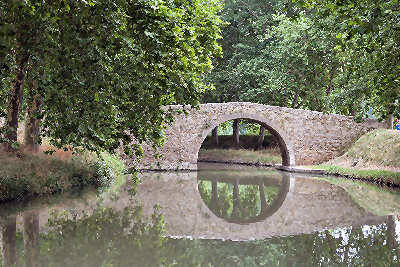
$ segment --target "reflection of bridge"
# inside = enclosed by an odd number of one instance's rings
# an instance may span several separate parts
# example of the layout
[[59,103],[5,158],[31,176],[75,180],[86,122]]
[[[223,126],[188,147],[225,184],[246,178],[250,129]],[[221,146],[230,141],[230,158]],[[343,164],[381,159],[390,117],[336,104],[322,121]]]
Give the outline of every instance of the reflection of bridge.
[[[145,157],[142,161],[140,167],[144,169],[197,169],[197,159],[199,150],[206,136],[217,126],[226,121],[234,119],[248,119],[261,124],[275,136],[281,149],[283,166],[293,165],[310,164],[323,161],[335,157],[361,134],[371,129],[386,126],[375,121],[363,123],[356,123],[352,117],[325,114],[318,112],[249,103],[239,103],[204,104],[200,105],[200,109],[188,109],[186,114],[176,115],[174,124],[166,131],[166,142],[160,152],[163,156],[162,160],[157,160],[151,147],[144,145]],[[173,106],[169,108],[177,108]]]
[[[210,210],[217,216],[224,219],[228,222],[245,224],[248,223],[252,223],[265,220],[267,218],[277,211],[282,205],[289,191],[290,185],[290,179],[288,174],[282,172],[282,180],[263,178],[240,179],[237,177],[233,178],[221,178],[215,177],[199,178],[199,181],[211,181],[211,202],[209,205]],[[243,218],[241,215],[242,208],[240,202],[239,189],[239,185],[254,185],[258,186],[258,189],[260,201],[260,213],[256,216],[248,218]],[[233,185],[232,191],[233,197],[232,205],[233,207],[231,216],[228,218],[218,214],[218,183],[229,183]],[[264,189],[264,186],[279,186],[279,191],[271,204],[268,204]]]
[[[282,186],[288,190],[283,202],[274,204],[277,209],[269,209],[270,214],[265,214],[266,219],[252,223],[245,224],[230,222],[215,215],[199,196],[197,180],[197,173],[185,173],[174,172],[170,173],[143,173],[142,179],[143,183],[138,187],[138,196],[144,205],[147,215],[151,215],[152,207],[157,203],[161,205],[166,224],[166,235],[171,236],[180,236],[196,238],[241,240],[263,239],[275,236],[283,236],[296,235],[340,227],[382,223],[386,218],[375,216],[359,207],[343,189],[333,186],[327,182],[313,180],[289,174],[285,180],[289,182],[289,186]],[[276,173],[277,176],[283,175]]]
[[[386,217],[379,217],[367,212],[354,203],[345,191],[326,182],[319,181],[293,176],[295,174],[279,174],[277,171],[275,175],[287,175],[281,184],[281,194],[270,207],[263,212],[255,219],[244,224],[226,220],[217,216],[209,209],[201,198],[198,189],[197,172],[181,172],[159,173],[152,172],[140,174],[142,181],[137,190],[137,199],[144,205],[144,215],[150,218],[155,204],[159,204],[165,219],[167,236],[218,239],[242,240],[263,239],[276,236],[283,236],[296,235],[340,227],[384,223]],[[97,199],[93,195],[85,201],[63,201],[52,206],[47,204],[34,208],[30,206],[26,211],[10,213],[8,217],[0,219],[2,234],[1,243],[5,262],[12,262],[16,254],[16,233],[17,227],[24,226],[24,235],[28,236],[30,241],[25,243],[25,250],[28,255],[35,256],[35,247],[39,239],[39,231],[46,231],[50,210],[55,209],[62,210],[74,208],[79,215],[81,209],[90,214],[96,206]],[[125,186],[121,191],[119,200],[106,200],[105,205],[120,210],[127,206],[132,205],[128,191],[129,187]],[[239,181],[234,183],[238,185]]]

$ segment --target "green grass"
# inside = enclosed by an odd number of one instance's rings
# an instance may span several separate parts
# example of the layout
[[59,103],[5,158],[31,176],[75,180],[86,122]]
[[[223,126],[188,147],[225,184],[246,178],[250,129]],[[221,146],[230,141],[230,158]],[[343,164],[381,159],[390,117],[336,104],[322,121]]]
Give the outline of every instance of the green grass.
[[337,160],[344,159],[352,163],[356,166],[358,162],[362,162],[365,165],[381,166],[385,167],[400,168],[400,131],[381,129],[376,129],[360,137],[341,158]]
[[116,186],[121,183],[124,177],[124,167],[117,157],[108,154],[104,154],[102,158],[91,155],[78,155],[66,160],[62,160],[50,155],[39,154],[35,155],[27,154],[22,154],[21,158],[11,157],[0,153],[0,202],[5,202],[13,200],[23,200],[38,196],[53,194],[87,186],[101,187]]
[[231,149],[201,149],[199,153],[199,160],[227,161],[232,161],[250,163],[276,164],[280,164],[282,161],[279,149],[268,149],[255,151],[251,150],[237,149],[239,150]]
[[317,165],[310,168],[317,169],[321,169],[325,171],[330,174],[339,175],[354,178],[366,179],[372,182],[381,184],[383,183],[387,184],[400,185],[400,172],[394,172],[383,170],[360,170],[352,168],[347,168],[331,165]]

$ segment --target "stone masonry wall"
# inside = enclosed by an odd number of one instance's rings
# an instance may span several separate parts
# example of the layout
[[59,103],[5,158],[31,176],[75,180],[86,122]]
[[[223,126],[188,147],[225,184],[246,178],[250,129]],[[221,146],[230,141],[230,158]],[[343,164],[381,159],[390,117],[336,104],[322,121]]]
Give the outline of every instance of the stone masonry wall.
[[[352,117],[328,114],[312,111],[241,102],[231,103],[202,104],[199,109],[189,109],[186,115],[180,114],[175,117],[175,122],[166,130],[166,140],[164,146],[158,152],[163,156],[157,160],[151,146],[143,145],[145,156],[139,165],[140,169],[197,169],[197,162],[198,152],[205,137],[217,126],[223,122],[234,119],[250,119],[261,123],[265,126],[279,139],[283,152],[283,165],[298,165],[319,163],[333,158],[341,154],[361,135],[373,129],[380,128],[385,128],[385,123],[380,123],[376,121],[370,121],[362,123],[356,123]],[[136,162],[132,159],[126,159],[130,165]]]

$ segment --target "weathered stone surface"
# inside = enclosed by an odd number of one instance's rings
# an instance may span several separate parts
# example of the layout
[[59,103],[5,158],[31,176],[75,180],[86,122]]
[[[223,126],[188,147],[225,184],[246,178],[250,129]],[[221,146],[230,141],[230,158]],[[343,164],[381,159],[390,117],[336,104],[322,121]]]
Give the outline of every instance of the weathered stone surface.
[[[202,104],[199,109],[189,109],[187,115],[181,114],[176,116],[175,121],[166,132],[166,143],[159,151],[162,156],[159,160],[155,156],[151,146],[143,145],[145,156],[138,166],[142,169],[197,169],[197,161],[199,149],[206,136],[211,132],[213,128],[226,121],[239,118],[254,120],[264,125],[279,140],[283,157],[283,164],[288,166],[319,163],[333,158],[339,155],[358,137],[371,129],[380,128],[385,128],[386,124],[375,121],[370,121],[362,123],[356,123],[352,117],[328,114],[312,111],[241,102],[232,103]],[[129,165],[136,164],[135,159],[125,159]]]

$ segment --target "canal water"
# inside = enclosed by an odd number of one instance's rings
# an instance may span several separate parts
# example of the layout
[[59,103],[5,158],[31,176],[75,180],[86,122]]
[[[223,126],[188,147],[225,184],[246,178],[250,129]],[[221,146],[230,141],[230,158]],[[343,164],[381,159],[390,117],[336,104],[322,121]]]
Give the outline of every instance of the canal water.
[[1,266],[205,266],[399,266],[400,222],[399,224],[400,200],[399,192],[365,183],[330,177],[300,175],[262,168],[211,164],[199,164],[200,172],[148,172],[139,174],[140,184],[134,187],[131,176],[126,183],[108,190],[96,191],[92,190],[71,194],[62,194],[25,203],[12,203],[0,206],[1,242]]

